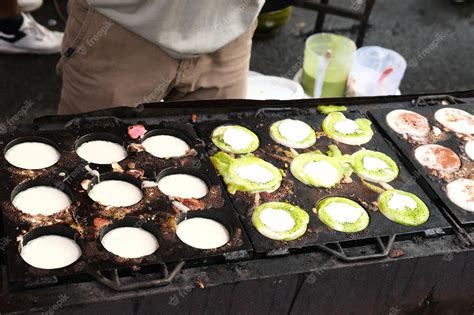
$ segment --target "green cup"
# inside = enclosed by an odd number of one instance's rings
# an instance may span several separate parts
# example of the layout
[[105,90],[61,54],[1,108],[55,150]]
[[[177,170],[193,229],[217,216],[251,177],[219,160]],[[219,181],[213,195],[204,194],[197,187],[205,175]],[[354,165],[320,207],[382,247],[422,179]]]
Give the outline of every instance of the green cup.
[[[356,44],[349,38],[339,35],[327,33],[320,33],[310,36],[306,41],[304,55],[304,59],[302,80],[302,84],[306,94],[316,97],[343,97],[345,92],[346,84],[352,64],[353,59],[356,49]],[[319,81],[320,77],[322,78],[322,82]]]
[[292,5],[287,7],[280,10],[267,12],[259,14],[258,19],[258,25],[255,34],[258,37],[270,37],[276,34],[276,32],[280,30],[289,20],[291,16],[292,12]]

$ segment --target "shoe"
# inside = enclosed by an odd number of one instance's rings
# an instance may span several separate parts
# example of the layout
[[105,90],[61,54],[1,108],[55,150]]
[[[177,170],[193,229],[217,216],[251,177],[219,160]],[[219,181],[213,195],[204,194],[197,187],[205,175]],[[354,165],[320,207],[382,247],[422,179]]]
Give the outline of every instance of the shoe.
[[18,0],[18,4],[21,11],[24,12],[30,12],[34,11],[38,9],[42,6],[43,2],[43,0]]
[[63,36],[63,33],[49,30],[36,22],[30,14],[25,13],[21,13],[23,16],[23,22],[17,33],[13,34],[7,34],[0,32],[0,52],[5,53],[23,53],[46,54],[50,54],[59,53]]

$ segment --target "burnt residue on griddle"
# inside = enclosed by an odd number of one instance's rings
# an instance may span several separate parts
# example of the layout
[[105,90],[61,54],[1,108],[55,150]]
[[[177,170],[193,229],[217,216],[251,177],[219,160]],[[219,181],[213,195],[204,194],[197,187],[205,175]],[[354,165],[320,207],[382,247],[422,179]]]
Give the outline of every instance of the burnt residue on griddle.
[[48,216],[42,215],[32,215],[25,213],[14,207],[10,201],[2,201],[3,215],[19,228],[25,232],[29,231],[38,227],[61,223],[66,224],[72,226],[75,222],[72,214],[79,206],[78,202],[73,202],[69,207],[63,210]]
[[[137,164],[137,168],[148,169],[152,168],[157,169],[163,169],[172,165],[178,165],[184,167],[192,167],[199,166],[199,160],[196,149],[191,149],[187,154],[181,157],[176,157],[165,159],[160,158],[156,157],[145,151],[135,152],[135,159],[132,161]],[[130,163],[130,161],[121,161],[121,165]]]
[[[237,121],[211,121],[198,124],[198,131],[208,145],[209,156],[219,151],[211,140],[212,131],[218,126],[226,124],[235,124],[243,126],[253,131],[259,137],[260,147],[252,154],[278,167],[284,173],[280,188],[273,192],[248,193],[239,191],[229,197],[232,201],[257,252],[270,253],[278,249],[297,249],[307,246],[319,245],[334,242],[345,241],[421,231],[428,228],[447,224],[442,217],[431,204],[428,198],[398,158],[396,153],[392,151],[373,125],[375,135],[368,144],[361,146],[352,146],[336,142],[325,136],[321,129],[325,115],[317,115],[294,116],[290,118],[302,120],[312,126],[318,136],[315,144],[309,148],[294,150],[278,144],[269,136],[270,125],[283,117],[242,119]],[[395,188],[413,192],[422,198],[432,208],[432,214],[429,221],[420,227],[405,227],[389,220],[378,211],[377,204],[378,194],[362,183],[360,179],[354,174],[350,178],[346,178],[333,188],[317,188],[308,186],[298,181],[291,173],[289,169],[292,160],[298,154],[319,150],[325,155],[330,144],[336,144],[343,154],[351,154],[363,148],[386,153],[396,161],[400,169],[400,175],[391,183]],[[299,206],[309,214],[310,218],[306,233],[298,239],[289,242],[271,240],[260,234],[254,227],[252,221],[252,213],[256,206],[271,201],[287,202]],[[362,205],[368,212],[370,219],[370,223],[367,229],[359,233],[343,233],[332,230],[323,224],[317,217],[317,211],[313,211],[321,200],[331,196],[337,196],[351,199]],[[352,119],[365,116],[363,114],[351,112],[347,116]]]
[[429,169],[425,168],[426,173],[432,177],[438,179],[442,182],[448,183],[457,179],[461,178],[465,178],[474,179],[474,162],[467,159],[461,156],[461,167],[459,170],[451,172]]
[[[126,124],[89,124],[75,123],[60,131],[27,131],[1,136],[0,146],[5,145],[15,138],[28,136],[32,133],[48,139],[57,144],[61,155],[60,161],[51,167],[34,171],[18,169],[8,164],[3,157],[0,157],[0,180],[5,184],[0,189],[0,201],[3,207],[5,233],[12,241],[38,227],[56,224],[61,224],[71,227],[84,241],[83,255],[78,261],[69,267],[58,270],[42,270],[26,265],[19,255],[16,242],[11,242],[7,249],[10,276],[12,280],[19,280],[33,276],[50,276],[126,267],[137,268],[142,265],[183,260],[208,258],[214,255],[222,255],[227,252],[251,250],[251,246],[231,205],[225,194],[217,175],[211,172],[212,166],[205,152],[202,141],[198,139],[191,125],[170,123],[162,125],[145,125],[148,130],[167,128],[176,128],[181,129],[192,138],[191,148],[185,156],[161,160],[142,150],[133,150],[131,144],[138,142],[128,137]],[[179,200],[185,204],[197,215],[207,215],[210,211],[218,221],[223,222],[233,231],[231,241],[223,247],[213,250],[205,251],[191,248],[180,241],[176,236],[176,221],[183,213],[174,209],[172,205],[173,199],[163,194],[157,187],[157,176],[162,170],[174,167],[197,170],[209,176],[209,193],[199,200],[185,199]],[[100,243],[100,234],[103,229],[117,221],[132,218],[138,218],[139,222],[153,224],[159,228],[159,248],[156,253],[142,258],[130,259],[119,257],[106,251]],[[73,203],[69,208],[50,216],[31,216],[16,209],[11,202],[10,194],[14,187],[26,181],[39,178],[47,178],[56,180],[71,188],[74,195]],[[97,175],[111,172],[130,175],[147,185],[142,185],[143,199],[136,204],[128,207],[111,207],[102,205],[90,199],[87,192],[91,180]],[[76,141],[85,134],[110,133],[123,140],[124,147],[129,148],[127,158],[112,165],[100,165],[88,163],[80,158],[75,152]]]

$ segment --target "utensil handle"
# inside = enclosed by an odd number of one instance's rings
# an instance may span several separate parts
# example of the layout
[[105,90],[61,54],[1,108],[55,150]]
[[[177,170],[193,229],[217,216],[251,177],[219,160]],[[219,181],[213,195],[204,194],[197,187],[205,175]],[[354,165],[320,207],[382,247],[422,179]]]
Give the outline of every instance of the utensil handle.
[[376,237],[374,238],[379,251],[378,253],[365,255],[352,256],[348,256],[339,242],[335,243],[330,243],[335,244],[337,249],[333,249],[328,246],[329,244],[321,245],[317,245],[320,249],[328,253],[345,262],[352,262],[384,258],[388,256],[395,240],[396,235],[390,236],[386,245],[384,243],[381,237]]
[[144,281],[123,283],[120,279],[117,269],[112,270],[112,277],[110,278],[106,277],[101,270],[91,274],[97,281],[110,288],[116,291],[127,291],[147,288],[154,287],[164,286],[169,285],[180,270],[181,270],[185,263],[184,261],[180,261],[174,268],[170,273],[166,265],[167,264],[162,264],[163,268],[163,278],[153,279]]

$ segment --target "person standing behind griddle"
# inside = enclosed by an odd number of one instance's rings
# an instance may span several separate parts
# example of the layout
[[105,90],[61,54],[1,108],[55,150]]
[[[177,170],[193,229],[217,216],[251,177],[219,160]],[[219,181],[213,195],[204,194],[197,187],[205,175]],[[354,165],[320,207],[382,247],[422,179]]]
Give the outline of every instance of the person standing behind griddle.
[[175,101],[182,100],[237,98],[246,98],[246,79],[249,66],[252,38],[258,14],[264,4],[264,0],[89,0],[69,0],[69,16],[61,49],[62,57],[57,67],[58,74],[62,76],[63,84],[58,114],[73,114],[118,106],[135,106],[140,103],[158,101],[162,99]]

